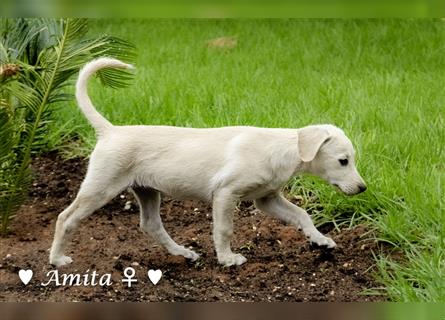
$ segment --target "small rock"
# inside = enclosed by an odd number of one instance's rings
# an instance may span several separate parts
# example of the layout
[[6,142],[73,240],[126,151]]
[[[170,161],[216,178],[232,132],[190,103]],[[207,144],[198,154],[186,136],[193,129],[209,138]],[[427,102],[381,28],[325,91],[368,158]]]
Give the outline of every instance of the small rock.
[[117,235],[119,236],[117,237],[119,241],[124,241],[128,238],[124,235],[120,234],[121,235]]
[[124,210],[129,210],[131,208],[132,202],[130,201],[128,201],[125,203]]
[[12,257],[12,255],[11,254],[7,254],[6,257],[6,259],[8,259]]
[[139,263],[137,262],[132,262],[131,265],[134,266],[139,266]]
[[23,236],[19,238],[19,241],[23,242],[30,241],[35,241],[37,240],[36,237],[32,236],[29,234],[25,235],[27,236]]
[[96,232],[93,236],[94,239],[97,240],[103,240],[104,238],[103,234],[97,233]]

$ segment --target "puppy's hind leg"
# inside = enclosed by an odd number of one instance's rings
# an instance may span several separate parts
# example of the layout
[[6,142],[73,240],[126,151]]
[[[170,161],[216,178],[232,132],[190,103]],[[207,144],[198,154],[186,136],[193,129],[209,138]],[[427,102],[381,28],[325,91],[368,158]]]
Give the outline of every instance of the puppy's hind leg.
[[133,192],[140,206],[140,228],[151,236],[159,243],[166,248],[168,252],[174,255],[181,255],[188,259],[195,260],[199,259],[199,255],[193,251],[177,244],[169,235],[164,228],[160,215],[160,193],[157,191],[152,189],[139,187],[134,187]]
[[99,177],[94,173],[88,173],[86,178],[82,184],[77,196],[73,203],[59,215],[56,224],[55,234],[50,253],[50,263],[58,267],[71,263],[72,259],[64,254],[65,248],[67,244],[67,237],[77,226],[81,219],[85,218],[104,205],[126,187],[126,181],[119,181],[116,179],[110,179],[110,181],[105,181]]

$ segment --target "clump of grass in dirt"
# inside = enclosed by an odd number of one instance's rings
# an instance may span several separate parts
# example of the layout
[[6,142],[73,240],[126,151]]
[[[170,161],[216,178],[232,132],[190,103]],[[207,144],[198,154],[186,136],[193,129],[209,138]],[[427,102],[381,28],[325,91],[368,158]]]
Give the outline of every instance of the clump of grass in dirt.
[[[355,145],[358,158],[358,168],[368,185],[366,193],[353,197],[346,197],[316,178],[297,179],[290,186],[292,191],[305,198],[304,207],[313,213],[317,224],[334,221],[338,224],[365,222],[377,230],[378,238],[403,253],[403,258],[396,260],[376,254],[379,270],[377,276],[385,287],[384,291],[393,301],[445,301],[445,273],[443,252],[445,248],[445,222],[443,188],[445,178],[443,161],[444,157],[445,55],[445,22],[438,20],[246,20],[159,20],[97,21],[94,30],[98,35],[106,32],[127,37],[138,46],[136,85],[120,92],[112,92],[93,82],[90,87],[91,98],[100,111],[114,124],[156,124],[201,127],[213,127],[229,125],[251,125],[269,127],[297,127],[317,123],[332,123],[344,129]],[[90,150],[94,144],[94,133],[73,103],[58,112],[57,128],[69,123],[82,143],[80,148],[70,149],[75,154]],[[208,50],[207,40],[237,34],[237,46],[230,50]]]

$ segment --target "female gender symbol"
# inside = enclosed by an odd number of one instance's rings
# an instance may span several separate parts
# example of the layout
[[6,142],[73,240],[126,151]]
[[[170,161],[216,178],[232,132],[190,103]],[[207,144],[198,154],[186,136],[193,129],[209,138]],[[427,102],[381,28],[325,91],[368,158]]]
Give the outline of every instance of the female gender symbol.
[[125,278],[121,280],[124,284],[126,281],[127,286],[130,287],[131,287],[133,282],[137,282],[137,279],[133,279],[135,276],[135,269],[131,267],[128,267],[124,269],[124,274]]

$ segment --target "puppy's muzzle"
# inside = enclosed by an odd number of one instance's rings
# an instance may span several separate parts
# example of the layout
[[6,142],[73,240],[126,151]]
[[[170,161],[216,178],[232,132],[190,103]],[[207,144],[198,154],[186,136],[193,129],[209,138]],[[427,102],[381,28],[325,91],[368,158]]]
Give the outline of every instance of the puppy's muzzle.
[[333,186],[335,186],[339,190],[345,194],[350,196],[358,194],[363,192],[367,190],[367,186],[364,184],[359,184],[355,187],[350,186],[348,187],[342,187],[339,185],[334,183]]
[[359,188],[359,192],[357,193],[361,193],[367,190],[367,186],[363,184],[361,184],[357,187]]

